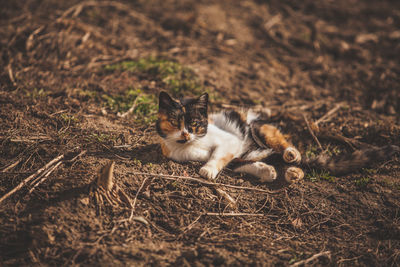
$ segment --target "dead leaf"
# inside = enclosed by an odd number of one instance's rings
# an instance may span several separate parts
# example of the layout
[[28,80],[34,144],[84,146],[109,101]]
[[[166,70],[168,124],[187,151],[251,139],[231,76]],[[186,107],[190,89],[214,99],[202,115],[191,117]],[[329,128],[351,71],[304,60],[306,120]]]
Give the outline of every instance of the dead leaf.
[[356,43],[361,44],[371,41],[372,42],[378,42],[378,38],[379,39],[377,35],[370,33],[366,34],[361,34],[357,35],[356,39],[355,40]]
[[148,225],[149,225],[149,222],[142,216],[134,216],[136,217],[132,217],[132,220],[143,223],[143,224]]
[[301,228],[303,224],[301,218],[297,218],[293,220],[291,221],[293,222],[291,222],[294,227],[297,228]]
[[110,161],[110,162],[103,166],[100,171],[97,181],[98,186],[101,187],[107,191],[111,191],[112,188],[114,184],[113,179],[113,172],[115,164],[115,162],[114,161]]
[[80,201],[82,204],[87,205],[89,204],[89,197],[83,197],[85,198],[81,198]]

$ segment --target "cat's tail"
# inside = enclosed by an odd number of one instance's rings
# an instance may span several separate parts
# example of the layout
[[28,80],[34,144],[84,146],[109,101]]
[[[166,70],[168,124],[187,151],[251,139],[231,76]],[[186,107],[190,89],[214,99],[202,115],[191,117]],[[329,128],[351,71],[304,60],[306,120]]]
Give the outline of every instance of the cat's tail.
[[393,145],[390,145],[381,147],[357,150],[351,154],[345,155],[341,155],[334,157],[329,156],[325,154],[321,154],[321,155],[303,160],[302,163],[303,166],[311,168],[327,170],[334,175],[341,175],[355,171],[369,166],[375,163],[384,161],[388,159],[397,153],[400,153],[400,147]]

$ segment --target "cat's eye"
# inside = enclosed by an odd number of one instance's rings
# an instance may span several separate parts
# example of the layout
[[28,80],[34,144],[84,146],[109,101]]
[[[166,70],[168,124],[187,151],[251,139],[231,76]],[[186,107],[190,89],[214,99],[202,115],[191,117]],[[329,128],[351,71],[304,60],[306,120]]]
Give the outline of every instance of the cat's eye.
[[191,122],[191,124],[189,124],[193,127],[195,127],[199,124],[196,122]]
[[175,126],[178,126],[178,121],[174,119],[170,119],[170,123]]

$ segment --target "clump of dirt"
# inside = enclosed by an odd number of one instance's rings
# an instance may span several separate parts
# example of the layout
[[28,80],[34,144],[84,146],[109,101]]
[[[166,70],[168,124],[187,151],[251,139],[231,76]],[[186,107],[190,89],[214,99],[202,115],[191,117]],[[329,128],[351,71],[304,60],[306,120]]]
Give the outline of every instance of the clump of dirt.
[[[391,144],[400,146],[400,57],[400,4],[394,1],[351,1],[317,2],[309,0],[300,2],[286,1],[138,1],[134,2],[29,0],[6,2],[0,12],[0,148],[0,262],[4,265],[167,265],[288,265],[292,264],[339,265],[398,265],[400,260],[400,180],[399,155],[349,175],[336,177],[325,171],[310,170],[303,181],[289,185],[282,180],[264,185],[251,177],[236,174],[226,168],[215,183],[198,178],[199,163],[176,163],[162,156],[154,126],[157,109],[157,95],[162,89],[178,96],[210,92],[212,109],[255,106],[272,108],[271,121],[288,134],[304,156],[313,156],[323,152],[333,155],[350,153],[359,148]],[[103,166],[109,166],[113,160],[113,190],[95,194],[93,184]]]

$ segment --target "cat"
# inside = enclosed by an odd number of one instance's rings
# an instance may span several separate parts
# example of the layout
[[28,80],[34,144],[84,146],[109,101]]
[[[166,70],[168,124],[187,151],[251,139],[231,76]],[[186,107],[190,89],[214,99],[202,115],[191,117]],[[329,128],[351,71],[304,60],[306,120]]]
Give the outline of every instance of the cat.
[[302,160],[302,156],[292,143],[287,140],[282,132],[268,122],[268,109],[259,110],[253,109],[231,110],[225,110],[208,115],[208,94],[205,93],[196,98],[184,98],[179,101],[174,99],[165,92],[160,92],[159,97],[159,106],[158,119],[156,123],[156,129],[160,139],[161,148],[163,155],[170,159],[180,162],[195,161],[205,162],[198,172],[201,176],[208,179],[215,179],[221,170],[229,164],[234,172],[245,173],[259,178],[261,182],[271,182],[277,179],[277,171],[274,166],[267,164],[264,160],[274,154],[279,154],[286,165],[284,169],[284,176],[286,181],[291,183],[300,180],[304,177],[304,172],[298,165],[324,169],[334,174],[341,174],[364,166],[375,159],[385,158],[400,150],[398,146],[387,146],[382,148],[358,151],[349,156],[334,158],[323,155],[310,159]]

